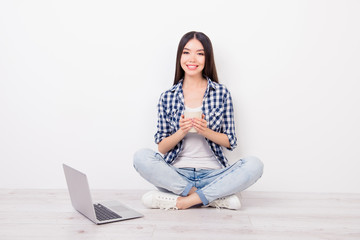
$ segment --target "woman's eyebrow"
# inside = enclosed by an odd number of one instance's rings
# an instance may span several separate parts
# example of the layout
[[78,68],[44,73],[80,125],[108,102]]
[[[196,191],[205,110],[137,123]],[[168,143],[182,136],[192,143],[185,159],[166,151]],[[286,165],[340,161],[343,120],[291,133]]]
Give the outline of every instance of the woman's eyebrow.
[[[188,48],[184,48],[184,50],[186,50],[190,51],[192,50]],[[195,50],[198,51],[204,51],[204,49],[197,49],[199,50]]]

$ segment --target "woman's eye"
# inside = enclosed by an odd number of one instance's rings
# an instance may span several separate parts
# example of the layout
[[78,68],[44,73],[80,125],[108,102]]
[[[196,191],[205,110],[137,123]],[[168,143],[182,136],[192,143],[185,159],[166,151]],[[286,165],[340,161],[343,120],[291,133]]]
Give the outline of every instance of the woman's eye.
[[206,55],[203,53],[198,53],[198,55],[202,56]]
[[183,51],[183,54],[189,54],[189,52],[187,51]]

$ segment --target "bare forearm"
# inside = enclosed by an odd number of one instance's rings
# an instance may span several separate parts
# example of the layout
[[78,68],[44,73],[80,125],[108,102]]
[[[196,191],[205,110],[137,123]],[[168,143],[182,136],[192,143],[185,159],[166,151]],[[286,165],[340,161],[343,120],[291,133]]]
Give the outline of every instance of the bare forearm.
[[219,145],[228,148],[230,148],[230,144],[229,139],[227,135],[223,133],[216,132],[207,127],[207,123],[205,119],[204,120],[205,115],[203,115],[202,119],[194,119],[194,126],[198,133],[205,137],[206,138]]
[[202,135],[206,138],[217,144],[227,148],[231,147],[230,146],[230,144],[229,139],[227,135],[223,133],[216,132],[208,128],[206,131],[204,131]]
[[185,133],[180,129],[172,135],[163,139],[158,145],[158,149],[160,153],[165,154],[172,149],[185,137],[186,133]]

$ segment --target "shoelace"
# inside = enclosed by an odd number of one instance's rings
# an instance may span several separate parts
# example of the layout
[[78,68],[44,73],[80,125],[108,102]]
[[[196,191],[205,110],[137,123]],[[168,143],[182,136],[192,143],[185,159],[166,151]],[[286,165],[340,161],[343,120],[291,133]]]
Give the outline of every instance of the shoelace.
[[[224,197],[220,198],[214,201],[214,203],[213,201],[211,205],[216,207],[216,209],[227,208],[229,208],[228,202],[228,198],[227,200],[228,197]],[[242,195],[239,195],[238,198],[241,199],[242,199]]]
[[[169,210],[178,210],[178,208],[176,206],[176,198],[168,197],[158,196],[156,200],[158,201],[158,206],[160,209]],[[175,201],[175,205],[174,207],[174,203]]]
[[213,202],[213,205],[217,208],[215,209],[220,209],[225,207],[229,207],[226,205],[226,198],[220,198],[216,200]]

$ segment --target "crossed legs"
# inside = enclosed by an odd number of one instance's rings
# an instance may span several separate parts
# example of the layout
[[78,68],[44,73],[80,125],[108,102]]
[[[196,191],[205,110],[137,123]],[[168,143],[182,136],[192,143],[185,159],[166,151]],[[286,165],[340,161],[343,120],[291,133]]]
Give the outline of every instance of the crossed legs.
[[[166,190],[181,196],[177,198],[176,205],[177,209],[186,209],[199,204],[207,205],[211,202],[219,198],[240,192],[252,185],[261,177],[263,170],[263,165],[261,161],[254,157],[245,158],[239,161],[227,168],[216,170],[201,170],[195,173],[185,169],[177,169],[171,165],[167,164],[164,160],[161,155],[149,149],[143,149],[135,153],[134,160],[134,166],[141,176],[158,188]],[[194,181],[193,174],[199,174],[201,181]]]

